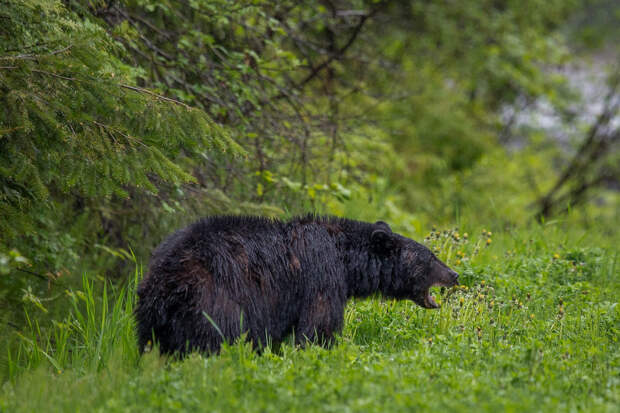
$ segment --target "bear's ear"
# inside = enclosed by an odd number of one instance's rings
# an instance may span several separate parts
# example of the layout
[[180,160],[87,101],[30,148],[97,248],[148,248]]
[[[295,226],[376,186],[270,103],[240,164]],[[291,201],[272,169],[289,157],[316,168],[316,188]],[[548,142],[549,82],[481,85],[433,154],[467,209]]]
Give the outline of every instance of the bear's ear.
[[374,224],[389,233],[393,232],[392,231],[390,227],[386,222],[382,221],[378,221]]
[[377,229],[372,232],[371,237],[371,246],[374,252],[384,254],[388,252],[395,247],[395,240],[391,232],[386,231],[383,229]]

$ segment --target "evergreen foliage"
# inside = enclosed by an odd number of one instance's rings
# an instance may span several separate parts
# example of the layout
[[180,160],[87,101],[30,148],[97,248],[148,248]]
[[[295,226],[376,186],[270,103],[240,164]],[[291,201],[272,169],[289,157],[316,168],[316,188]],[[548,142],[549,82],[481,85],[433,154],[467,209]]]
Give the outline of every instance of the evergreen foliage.
[[[85,201],[100,208],[111,207],[132,194],[157,194],[157,181],[174,185],[197,181],[192,175],[193,159],[217,153],[239,154],[244,153],[224,129],[202,111],[137,85],[141,70],[123,63],[118,57],[125,51],[100,26],[88,20],[81,20],[58,1],[31,0],[27,2],[9,1],[0,3],[0,18],[3,22],[0,32],[0,154],[0,251],[11,246],[15,239],[37,229],[46,210],[57,208],[56,203],[72,199],[78,213]],[[33,244],[31,251],[45,247]],[[42,236],[38,242],[47,243],[46,237]]]

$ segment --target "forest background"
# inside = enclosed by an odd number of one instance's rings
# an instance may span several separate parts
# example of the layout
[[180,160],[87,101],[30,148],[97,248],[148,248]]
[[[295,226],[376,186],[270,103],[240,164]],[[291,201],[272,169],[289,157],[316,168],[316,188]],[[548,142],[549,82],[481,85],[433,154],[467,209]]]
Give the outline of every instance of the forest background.
[[310,212],[389,222],[395,230],[422,241],[434,227],[457,233],[504,232],[554,225],[568,231],[595,232],[603,245],[614,245],[620,216],[620,73],[619,68],[620,10],[613,0],[348,1],[102,0],[1,0],[0,11],[0,331],[8,352],[0,355],[3,377],[10,376],[15,341],[34,316],[44,331],[71,308],[70,290],[81,287],[86,272],[100,289],[104,284],[124,285],[133,275],[136,263],[146,265],[151,250],[170,232],[202,216],[213,214],[255,214],[283,217]]

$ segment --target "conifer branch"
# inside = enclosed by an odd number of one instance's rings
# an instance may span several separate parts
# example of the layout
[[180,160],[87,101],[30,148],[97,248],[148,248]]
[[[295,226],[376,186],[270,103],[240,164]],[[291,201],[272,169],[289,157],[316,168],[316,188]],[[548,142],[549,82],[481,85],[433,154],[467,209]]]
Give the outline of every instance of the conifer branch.
[[192,107],[180,101],[158,94],[147,89],[142,88],[125,84],[119,84],[120,87],[137,92],[147,94],[162,100],[177,104],[184,107],[189,110],[192,110]]
[[67,46],[49,53],[39,55],[33,54],[24,54],[13,56],[0,56],[0,60],[36,60],[43,57],[51,56],[63,53],[63,52],[67,51],[73,47],[73,43]]
[[[178,100],[161,95],[144,88],[139,87],[121,83],[116,86],[129,90],[140,93],[147,94],[161,100],[167,101],[184,107],[189,110],[192,110],[192,107]],[[65,80],[72,81],[85,81],[80,79],[69,77],[46,71],[38,69],[32,69],[32,72],[40,73]]]

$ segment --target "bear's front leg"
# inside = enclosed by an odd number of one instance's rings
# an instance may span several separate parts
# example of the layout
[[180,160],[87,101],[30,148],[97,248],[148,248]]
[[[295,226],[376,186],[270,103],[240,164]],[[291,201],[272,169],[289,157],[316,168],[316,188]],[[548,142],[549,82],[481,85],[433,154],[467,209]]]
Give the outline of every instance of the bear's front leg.
[[340,331],[343,325],[344,311],[344,301],[334,294],[330,295],[326,293],[322,293],[308,298],[305,302],[301,309],[300,318],[294,331],[296,344],[304,346],[308,343],[318,344],[324,347],[330,347],[334,340],[334,334]]

